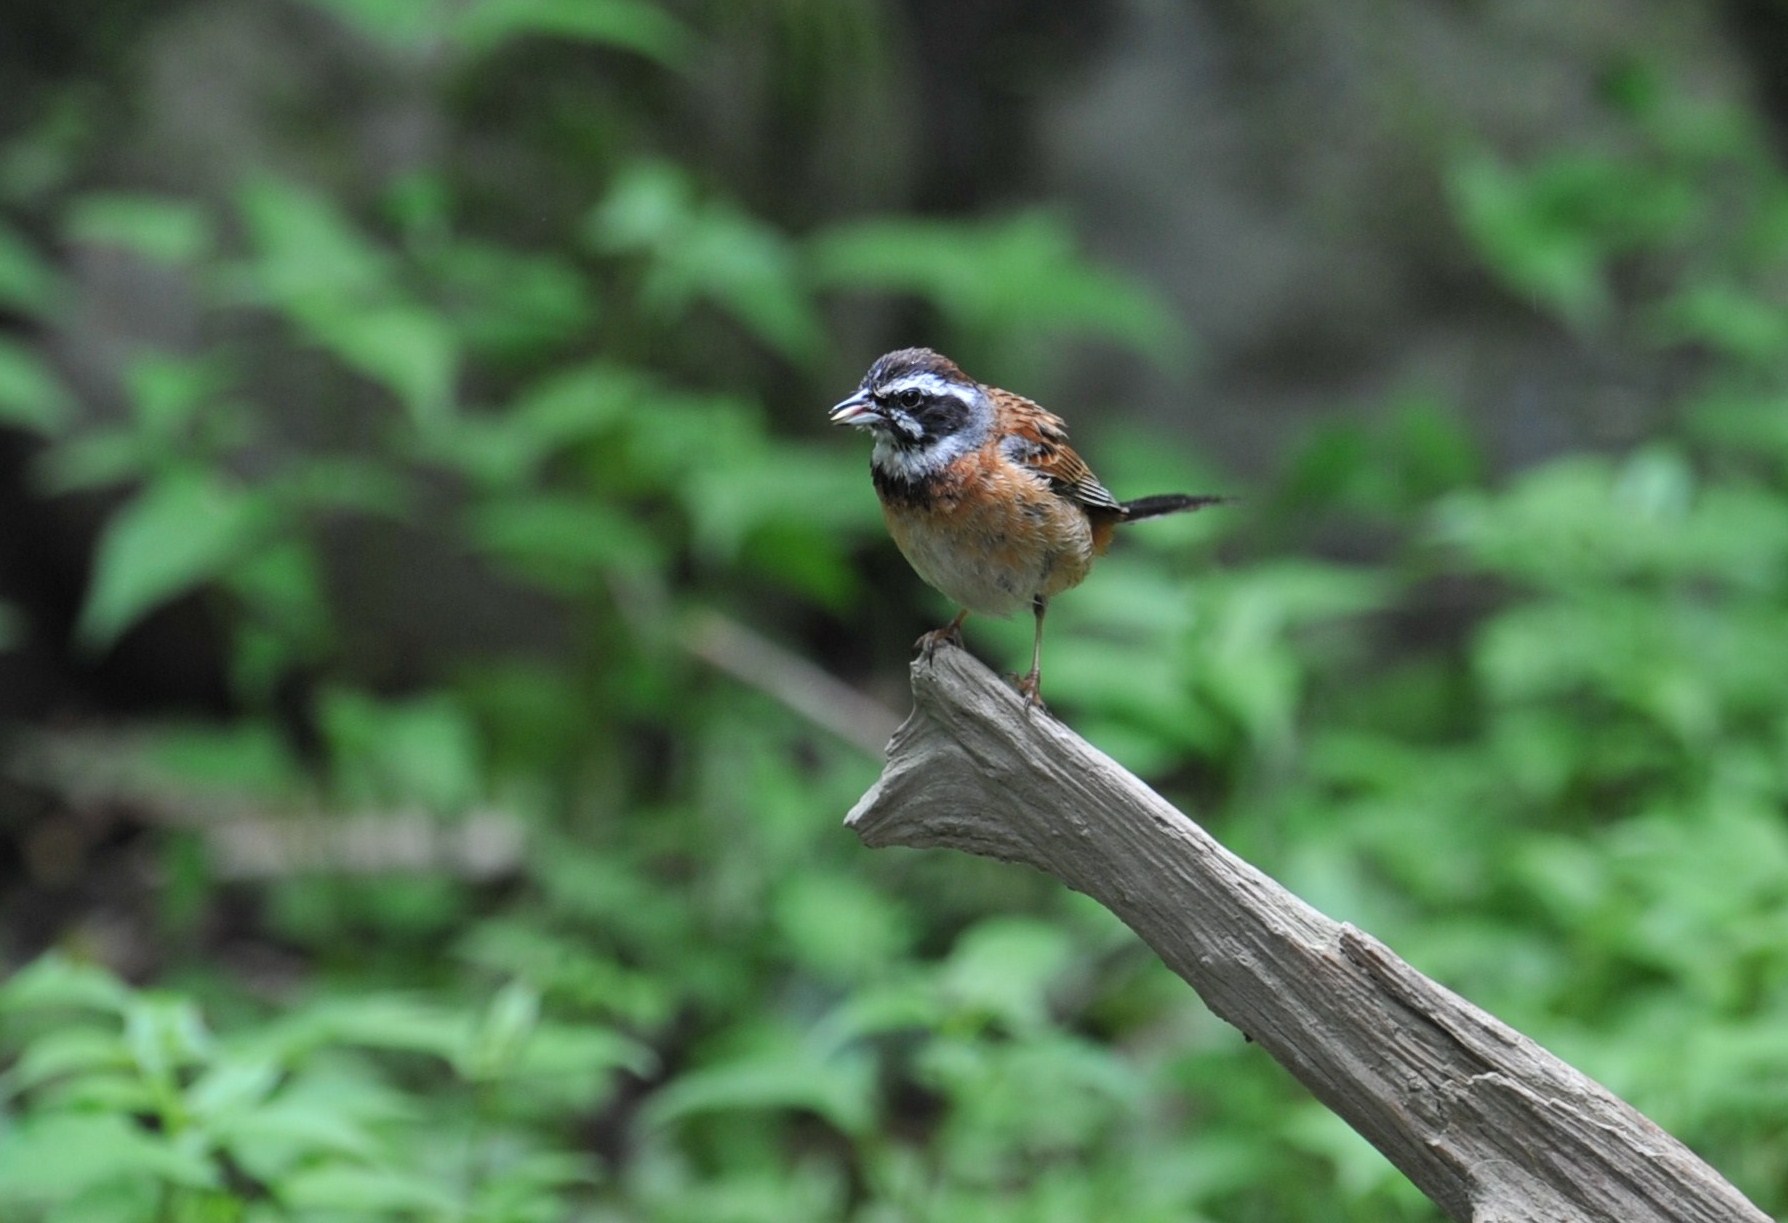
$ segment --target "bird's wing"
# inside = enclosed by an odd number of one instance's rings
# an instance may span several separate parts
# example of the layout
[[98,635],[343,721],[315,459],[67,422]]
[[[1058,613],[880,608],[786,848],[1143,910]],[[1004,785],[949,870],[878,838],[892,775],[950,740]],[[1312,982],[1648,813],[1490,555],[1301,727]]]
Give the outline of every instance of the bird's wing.
[[1095,476],[1083,459],[1069,446],[1064,421],[1034,402],[1008,392],[995,392],[1005,437],[1001,445],[1003,453],[1014,462],[1044,477],[1055,490],[1089,509],[1107,511],[1122,515],[1123,507]]

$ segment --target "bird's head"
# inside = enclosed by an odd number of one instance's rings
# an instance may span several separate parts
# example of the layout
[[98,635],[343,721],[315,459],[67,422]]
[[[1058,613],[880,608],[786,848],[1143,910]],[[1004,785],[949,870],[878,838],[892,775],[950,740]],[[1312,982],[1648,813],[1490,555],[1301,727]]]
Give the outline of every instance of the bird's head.
[[875,361],[854,393],[830,410],[831,423],[867,429],[876,434],[878,453],[885,446],[909,452],[926,451],[970,431],[980,434],[990,422],[992,409],[985,389],[948,358],[927,348],[909,348],[887,353]]

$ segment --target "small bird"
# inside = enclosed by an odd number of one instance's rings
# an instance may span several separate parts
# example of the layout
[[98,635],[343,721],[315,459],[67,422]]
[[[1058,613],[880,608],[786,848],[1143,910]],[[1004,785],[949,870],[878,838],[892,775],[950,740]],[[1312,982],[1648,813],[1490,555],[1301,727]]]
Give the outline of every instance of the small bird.
[[867,429],[875,436],[870,469],[887,525],[898,548],[921,578],[962,608],[949,625],[921,636],[916,645],[927,656],[944,641],[960,645],[960,626],[970,612],[1004,617],[1028,602],[1036,618],[1031,670],[1016,683],[1029,708],[1041,705],[1041,643],[1048,600],[1083,581],[1094,558],[1104,553],[1118,524],[1222,503],[1223,496],[1162,494],[1119,503],[1068,444],[1063,420],[1015,393],[979,383],[946,357],[927,348],[907,348],[885,354],[874,362],[854,393],[831,409],[830,422]]

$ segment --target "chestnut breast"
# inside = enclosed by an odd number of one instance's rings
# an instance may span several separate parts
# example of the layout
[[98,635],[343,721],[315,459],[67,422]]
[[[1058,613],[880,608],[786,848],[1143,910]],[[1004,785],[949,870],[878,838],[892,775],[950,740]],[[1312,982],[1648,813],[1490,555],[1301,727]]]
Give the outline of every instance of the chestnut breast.
[[915,571],[929,584],[966,609],[979,614],[1004,616],[1029,605],[1037,595],[1048,597],[1079,584],[1095,555],[1105,550],[1115,519],[1094,524],[1083,507],[1055,492],[1043,477],[995,457],[975,453],[963,456],[927,479],[909,482],[875,469],[873,473],[890,534]]

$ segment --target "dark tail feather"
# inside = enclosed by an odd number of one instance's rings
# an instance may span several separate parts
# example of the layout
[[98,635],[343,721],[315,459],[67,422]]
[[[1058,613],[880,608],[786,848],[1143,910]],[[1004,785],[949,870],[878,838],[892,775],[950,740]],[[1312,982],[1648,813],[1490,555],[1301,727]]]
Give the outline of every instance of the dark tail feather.
[[1219,495],[1162,494],[1143,497],[1123,503],[1124,521],[1132,521],[1185,511],[1191,511],[1219,504],[1232,503],[1236,498]]

